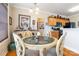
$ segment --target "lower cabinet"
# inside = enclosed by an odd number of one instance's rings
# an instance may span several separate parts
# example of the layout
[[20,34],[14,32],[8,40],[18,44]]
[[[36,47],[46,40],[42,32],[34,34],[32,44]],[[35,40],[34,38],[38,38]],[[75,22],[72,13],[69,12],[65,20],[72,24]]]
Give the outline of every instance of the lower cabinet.
[[50,35],[51,37],[55,37],[55,38],[59,39],[60,35],[60,32],[56,30],[57,31],[50,31]]

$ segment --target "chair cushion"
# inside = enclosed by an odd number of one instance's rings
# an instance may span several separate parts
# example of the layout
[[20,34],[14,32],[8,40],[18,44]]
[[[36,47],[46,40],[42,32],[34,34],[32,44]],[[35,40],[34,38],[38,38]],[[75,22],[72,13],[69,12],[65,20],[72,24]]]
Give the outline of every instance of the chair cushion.
[[31,37],[32,36],[32,32],[30,31],[23,31],[21,32],[17,32],[18,35],[22,38],[27,37]]

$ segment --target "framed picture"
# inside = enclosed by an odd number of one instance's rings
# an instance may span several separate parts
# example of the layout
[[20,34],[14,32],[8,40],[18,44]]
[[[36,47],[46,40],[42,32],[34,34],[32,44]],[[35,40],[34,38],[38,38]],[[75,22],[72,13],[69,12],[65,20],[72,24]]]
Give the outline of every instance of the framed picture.
[[29,15],[25,15],[19,14],[19,27],[24,30],[28,30],[29,26],[30,28],[30,23],[31,17]]
[[78,28],[79,26],[79,20],[78,22]]
[[32,20],[32,25],[35,25],[35,20]]
[[12,17],[9,16],[9,25],[12,25]]
[[37,18],[37,29],[39,30],[40,29],[44,29],[44,19],[42,18]]

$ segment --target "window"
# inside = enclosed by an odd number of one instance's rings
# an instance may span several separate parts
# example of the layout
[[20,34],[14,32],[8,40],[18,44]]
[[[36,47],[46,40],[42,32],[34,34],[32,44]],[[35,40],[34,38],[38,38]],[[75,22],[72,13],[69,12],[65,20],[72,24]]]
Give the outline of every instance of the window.
[[8,20],[7,13],[7,4],[4,4],[0,3],[0,42],[7,38],[8,36],[8,21],[7,18]]

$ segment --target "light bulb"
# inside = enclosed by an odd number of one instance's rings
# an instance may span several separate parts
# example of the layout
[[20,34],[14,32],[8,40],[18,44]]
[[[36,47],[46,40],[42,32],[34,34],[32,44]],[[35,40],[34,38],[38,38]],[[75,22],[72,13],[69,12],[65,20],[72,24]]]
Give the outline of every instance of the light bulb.
[[34,11],[31,9],[28,10],[32,13]]
[[37,6],[35,10],[38,11],[39,11],[39,8]]
[[35,12],[35,14],[38,14],[38,12]]

